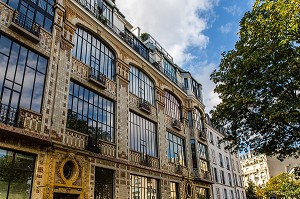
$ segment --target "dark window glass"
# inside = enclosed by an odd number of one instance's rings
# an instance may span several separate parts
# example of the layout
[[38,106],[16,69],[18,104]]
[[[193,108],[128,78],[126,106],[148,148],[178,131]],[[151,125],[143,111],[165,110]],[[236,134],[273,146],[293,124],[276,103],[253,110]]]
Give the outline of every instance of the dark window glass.
[[130,92],[149,102],[150,104],[154,105],[155,97],[154,89],[154,85],[152,81],[147,75],[137,68],[133,66],[130,66],[130,77],[129,82],[130,80],[129,88]]
[[179,184],[174,182],[170,182],[170,195],[171,195],[170,199],[179,199]]
[[220,152],[219,154],[219,158],[220,166],[223,167],[224,167],[222,154]]
[[147,199],[151,198],[152,199],[157,199],[158,197],[158,180],[146,177],[138,176],[134,175],[130,175],[131,179],[130,190],[130,198],[133,199]]
[[148,155],[156,157],[157,155],[157,141],[156,143],[157,137],[156,132],[156,128],[154,123],[139,116],[131,112],[129,114],[129,125],[130,145],[130,149],[140,152],[144,154],[148,154]]
[[230,169],[230,165],[228,157],[224,158],[226,159],[226,167],[229,171]]
[[195,140],[192,140],[190,141],[191,147],[192,156],[193,168],[197,168],[198,167],[197,164],[197,158],[196,151]]
[[214,168],[215,182],[219,182],[218,174],[217,169],[218,168]]
[[95,172],[95,181],[94,198],[97,199],[113,199],[113,187],[114,171],[112,170],[105,169],[98,167],[96,167]]
[[224,199],[228,199],[228,196],[227,191],[228,190],[224,189]]
[[166,91],[165,92],[165,114],[175,119],[180,120],[181,116],[181,106],[179,101],[170,93]]
[[172,80],[172,81],[177,83],[176,69],[171,63],[166,60],[163,61],[164,65],[164,69],[163,67],[164,73],[165,74],[169,77],[168,78]]
[[74,45],[73,51],[73,55],[75,58],[92,67],[92,75],[96,77],[103,73],[108,79],[114,79],[115,75],[115,56],[113,52],[98,38],[94,36],[88,32],[80,28],[77,28],[73,41]]
[[113,102],[82,86],[76,83],[72,82],[70,84],[69,100],[68,107],[68,113],[67,128],[68,128],[87,134],[95,139],[95,140],[100,139],[105,140],[110,142],[114,142],[114,104]]
[[33,177],[34,173],[35,158],[34,156],[20,153],[3,149],[0,148],[0,198],[6,199],[11,198],[20,198],[29,199],[31,194],[31,190]]
[[188,80],[187,78],[184,78],[184,85],[186,90],[188,90],[189,89]]
[[194,127],[193,126],[193,122],[192,111],[188,111],[188,123],[190,128]]
[[201,102],[202,100],[202,85],[198,83],[198,82],[193,79],[191,79],[191,87],[193,94],[194,92],[195,97],[199,99]]
[[4,0],[5,4],[6,3],[16,10],[17,10],[31,19],[35,22],[39,24],[48,31],[51,33],[54,16],[53,8],[54,4],[54,0]]
[[0,93],[0,101],[3,106],[0,111],[1,118],[0,119],[3,122],[8,122],[8,120],[14,120],[15,112],[19,107],[23,107],[29,109],[39,112],[41,111],[42,98],[43,96],[45,78],[47,65],[47,59],[36,53],[26,48],[6,37],[7,36],[0,35]]
[[169,162],[182,165],[185,165],[185,155],[184,144],[184,140],[181,138],[173,134],[168,132],[167,134],[168,148],[168,158]]

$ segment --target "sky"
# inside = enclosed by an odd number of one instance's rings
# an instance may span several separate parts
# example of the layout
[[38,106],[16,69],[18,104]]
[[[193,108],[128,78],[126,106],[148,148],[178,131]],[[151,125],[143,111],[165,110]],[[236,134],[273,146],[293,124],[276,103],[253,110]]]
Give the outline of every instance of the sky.
[[245,12],[250,11],[255,0],[161,0],[157,1],[149,0],[116,0],[116,5],[130,23],[135,27],[139,27],[142,32],[147,32],[159,42],[169,53],[173,57],[176,64],[185,70],[189,71],[192,75],[203,87],[203,94],[205,109],[207,113],[220,102],[218,95],[213,91],[215,87],[214,83],[210,79],[210,75],[219,65],[222,53],[234,49],[235,43],[238,39],[239,23]]

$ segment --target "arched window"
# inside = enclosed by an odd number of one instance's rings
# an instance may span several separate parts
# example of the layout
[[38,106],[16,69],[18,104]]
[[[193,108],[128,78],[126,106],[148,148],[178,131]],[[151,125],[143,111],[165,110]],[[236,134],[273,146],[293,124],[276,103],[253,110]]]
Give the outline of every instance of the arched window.
[[165,114],[177,120],[180,120],[181,118],[181,105],[179,101],[173,95],[167,91],[165,91]]
[[137,68],[133,66],[130,66],[130,81],[129,88],[130,92],[149,102],[150,104],[154,105],[155,99],[154,87],[154,83],[152,81],[147,75]]
[[201,132],[205,131],[204,130],[204,122],[203,124],[204,119],[201,113],[198,109],[195,109],[195,113],[194,116],[195,114],[195,119],[196,129],[197,129]]
[[99,75],[99,73],[103,74],[110,79],[114,79],[115,75],[115,55],[111,49],[98,38],[93,35],[85,30],[81,28],[77,28],[74,37],[73,41],[74,45],[73,51],[73,55],[75,58],[92,67],[92,75]]

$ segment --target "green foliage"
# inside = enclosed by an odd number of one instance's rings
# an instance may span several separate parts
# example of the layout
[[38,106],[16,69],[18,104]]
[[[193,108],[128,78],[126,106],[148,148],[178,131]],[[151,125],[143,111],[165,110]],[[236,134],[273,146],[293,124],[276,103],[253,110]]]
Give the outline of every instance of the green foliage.
[[256,187],[255,185],[251,180],[248,184],[248,186],[245,191],[246,193],[246,195],[247,199],[258,199],[256,192]]
[[141,36],[140,37],[142,41],[146,41],[149,37],[149,34],[147,33],[141,33]]
[[265,189],[264,187],[265,195],[265,196],[269,198],[271,196],[277,196],[277,198],[300,198],[300,180],[295,180],[293,175],[291,175],[284,173],[282,173],[270,179],[267,183]]
[[256,0],[252,11],[245,14],[240,23],[239,40],[236,44],[234,49],[228,52],[222,54],[222,58],[219,69],[215,71],[211,74],[211,78],[216,84],[215,91],[223,101],[212,111],[213,121],[217,124],[228,127],[228,134],[225,138],[230,144],[226,148],[235,151],[246,151],[249,149],[272,156],[276,154],[279,159],[283,159],[290,156],[298,157],[300,153],[300,58],[300,0]]

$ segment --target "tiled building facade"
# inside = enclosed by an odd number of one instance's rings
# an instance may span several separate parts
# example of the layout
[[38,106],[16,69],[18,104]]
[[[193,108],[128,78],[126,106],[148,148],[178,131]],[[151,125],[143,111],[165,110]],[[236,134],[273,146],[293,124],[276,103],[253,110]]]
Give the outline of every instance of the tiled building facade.
[[239,160],[238,154],[233,154],[224,149],[224,143],[219,143],[224,137],[224,129],[220,128],[216,128],[216,127],[211,121],[209,115],[206,115],[206,122],[208,141],[208,147],[211,166],[211,172],[213,183],[212,187],[213,199],[246,199],[245,191],[242,179],[242,172]]
[[191,75],[174,64],[172,57],[149,35],[143,41],[131,32],[132,26],[118,9],[113,1],[78,0],[0,0],[0,167],[0,198],[68,199],[117,198],[121,199],[166,198],[212,198],[210,166],[205,133],[204,110],[201,85]]

